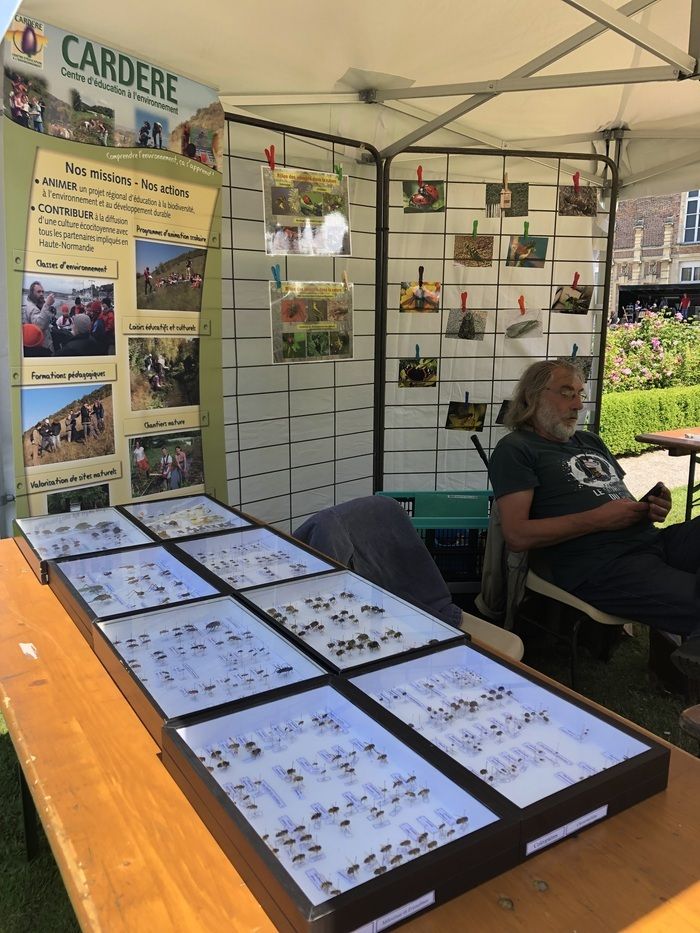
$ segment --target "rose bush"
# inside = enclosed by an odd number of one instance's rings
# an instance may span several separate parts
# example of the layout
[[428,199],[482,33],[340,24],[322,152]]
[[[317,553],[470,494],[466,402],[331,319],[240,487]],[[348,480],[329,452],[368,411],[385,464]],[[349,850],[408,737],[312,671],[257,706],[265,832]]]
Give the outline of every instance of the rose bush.
[[645,312],[637,324],[626,323],[611,326],[608,331],[603,385],[605,392],[621,392],[637,389],[663,388],[695,385],[700,382],[700,325],[695,321],[684,322],[676,318],[667,318],[655,312]]

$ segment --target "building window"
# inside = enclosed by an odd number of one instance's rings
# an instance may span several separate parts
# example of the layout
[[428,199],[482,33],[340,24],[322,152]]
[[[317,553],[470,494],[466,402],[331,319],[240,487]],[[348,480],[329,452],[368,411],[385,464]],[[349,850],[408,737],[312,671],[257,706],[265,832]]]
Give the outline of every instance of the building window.
[[680,282],[696,282],[700,281],[700,265],[683,264],[680,268]]
[[655,261],[651,261],[646,264],[646,276],[649,278],[656,278],[658,275],[658,263]]
[[699,225],[700,213],[699,209],[700,203],[700,190],[693,190],[688,192],[687,196],[685,225],[683,242],[687,243],[700,241],[700,232]]
[[629,263],[622,263],[619,267],[619,278],[629,278]]

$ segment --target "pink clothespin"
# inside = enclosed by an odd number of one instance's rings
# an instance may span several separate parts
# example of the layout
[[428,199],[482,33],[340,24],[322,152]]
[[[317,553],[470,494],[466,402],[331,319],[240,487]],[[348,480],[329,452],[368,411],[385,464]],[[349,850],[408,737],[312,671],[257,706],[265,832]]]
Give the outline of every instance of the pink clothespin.
[[461,309],[463,313],[467,311],[467,303],[468,293],[469,292],[465,291],[461,293]]
[[524,295],[520,295],[518,299],[518,303],[520,310],[521,315],[524,315],[526,312],[526,308]]
[[580,277],[580,276],[579,272],[575,272],[573,279],[572,286],[573,289],[577,288]]
[[264,151],[271,171],[274,171],[275,167],[275,147],[273,143],[269,148],[265,148]]
[[580,184],[580,172],[577,171],[572,177],[575,193],[577,195],[579,194]]
[[422,188],[423,184],[423,168],[420,164],[417,168],[417,179],[419,188]]

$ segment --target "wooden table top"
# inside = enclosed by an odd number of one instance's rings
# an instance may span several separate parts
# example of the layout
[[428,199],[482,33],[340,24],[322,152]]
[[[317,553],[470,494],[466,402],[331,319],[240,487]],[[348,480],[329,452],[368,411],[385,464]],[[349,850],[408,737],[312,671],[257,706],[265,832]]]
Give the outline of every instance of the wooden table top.
[[[700,450],[700,426],[694,427],[679,428],[667,431],[642,434],[635,436],[637,441],[676,450],[690,452]],[[686,435],[692,435],[687,438]]]
[[[158,749],[49,588],[40,586],[12,540],[0,541],[0,693],[1,709],[82,930],[109,933],[150,933],[273,930],[273,926],[158,759]],[[516,931],[671,931],[700,930],[700,761],[673,748],[668,790],[540,854],[522,865],[404,925],[405,930],[433,933],[469,928],[480,933]]]

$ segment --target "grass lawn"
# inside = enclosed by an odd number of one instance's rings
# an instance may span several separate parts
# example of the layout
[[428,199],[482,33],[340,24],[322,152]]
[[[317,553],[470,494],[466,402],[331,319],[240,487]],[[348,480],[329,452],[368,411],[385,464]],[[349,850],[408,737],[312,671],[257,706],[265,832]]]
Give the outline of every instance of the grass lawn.
[[[662,527],[666,527],[671,524],[682,522],[685,518],[686,492],[686,486],[672,489],[671,492],[673,502],[671,511],[667,517],[666,521]],[[698,504],[694,506],[691,515],[691,519],[700,516],[700,502],[696,499]]]

